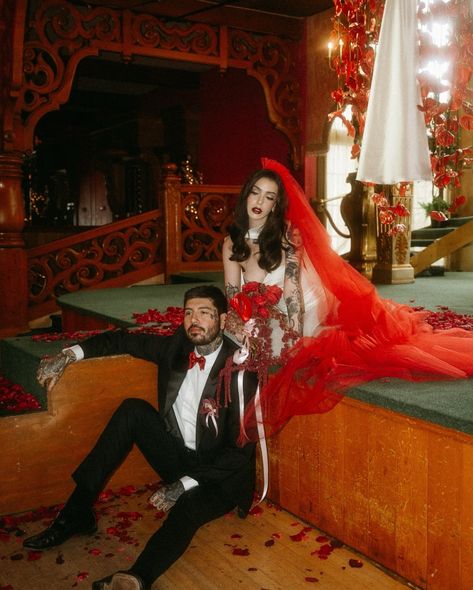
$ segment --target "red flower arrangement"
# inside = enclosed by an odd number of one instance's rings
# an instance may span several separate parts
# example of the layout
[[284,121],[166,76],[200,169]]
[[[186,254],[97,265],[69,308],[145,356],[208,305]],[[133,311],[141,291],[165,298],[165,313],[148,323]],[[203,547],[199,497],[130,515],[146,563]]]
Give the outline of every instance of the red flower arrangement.
[[[284,363],[291,346],[299,337],[298,333],[288,327],[286,316],[277,305],[282,295],[282,289],[275,285],[266,285],[255,281],[244,284],[242,288],[230,301],[230,309],[227,316],[226,327],[232,333],[242,336],[246,341],[248,348],[248,356],[240,367],[257,372],[262,383],[266,380],[269,367]],[[280,353],[274,350],[273,344],[279,349]],[[280,337],[281,342],[273,340]]]

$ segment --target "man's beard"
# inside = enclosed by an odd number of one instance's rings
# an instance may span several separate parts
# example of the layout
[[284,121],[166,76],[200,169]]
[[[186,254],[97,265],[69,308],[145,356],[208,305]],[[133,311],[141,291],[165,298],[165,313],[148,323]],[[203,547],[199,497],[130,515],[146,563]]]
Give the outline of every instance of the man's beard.
[[192,343],[197,346],[204,346],[212,343],[220,334],[220,326],[216,325],[215,327],[211,329],[207,332],[203,329],[199,327],[200,332],[191,335],[189,332],[193,327],[196,328],[195,326],[191,326],[187,332],[187,336]]

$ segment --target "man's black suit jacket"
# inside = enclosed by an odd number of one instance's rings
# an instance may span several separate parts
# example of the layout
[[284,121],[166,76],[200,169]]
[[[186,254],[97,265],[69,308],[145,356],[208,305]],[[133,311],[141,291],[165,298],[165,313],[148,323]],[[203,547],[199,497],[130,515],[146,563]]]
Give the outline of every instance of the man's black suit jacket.
[[[239,397],[237,390],[237,372],[233,372],[231,383],[231,400],[225,408],[222,397],[217,418],[217,433],[211,419],[207,420],[205,414],[198,414],[196,433],[196,451],[199,465],[185,473],[202,484],[215,483],[221,488],[223,494],[228,494],[245,515],[251,506],[255,484],[255,445],[251,443],[239,448],[236,443],[240,427]],[[181,326],[173,336],[166,337],[147,334],[135,334],[122,330],[107,332],[91,338],[81,343],[85,358],[122,354],[127,354],[158,364],[158,407],[169,431],[182,442],[182,437],[172,408],[187,371],[189,354],[194,348]],[[230,339],[224,336],[222,348],[213,366],[202,395],[200,405],[204,399],[216,399],[219,374],[228,357],[232,355],[237,347]],[[254,373],[245,372],[244,379],[245,405],[251,402],[256,389],[257,379]]]

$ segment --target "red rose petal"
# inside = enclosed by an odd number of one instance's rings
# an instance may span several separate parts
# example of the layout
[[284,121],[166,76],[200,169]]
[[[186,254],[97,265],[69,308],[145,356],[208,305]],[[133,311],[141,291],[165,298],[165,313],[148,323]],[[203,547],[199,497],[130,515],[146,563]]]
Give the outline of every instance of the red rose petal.
[[306,582],[315,583],[319,581],[318,578],[314,577],[306,577],[305,580]]
[[276,542],[272,539],[265,541],[265,546],[268,547],[270,547],[274,545],[275,543]]
[[235,547],[232,552],[233,555],[240,556],[249,556],[250,553],[249,552],[248,548],[241,548]]
[[350,559],[349,562],[349,566],[353,568],[359,568],[363,567],[363,563],[361,560],[355,559]]
[[258,506],[253,507],[249,512],[250,515],[255,516],[260,516],[263,512],[263,510],[261,506],[257,505]]
[[79,572],[76,577],[76,578],[78,581],[82,581],[86,579],[89,575],[89,572],[85,572]]

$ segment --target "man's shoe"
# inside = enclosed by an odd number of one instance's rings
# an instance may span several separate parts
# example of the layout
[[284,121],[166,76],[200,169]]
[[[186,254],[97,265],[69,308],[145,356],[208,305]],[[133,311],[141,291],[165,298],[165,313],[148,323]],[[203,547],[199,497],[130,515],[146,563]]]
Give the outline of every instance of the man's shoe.
[[97,530],[97,523],[95,515],[92,511],[84,518],[80,520],[64,517],[60,512],[48,528],[38,534],[28,538],[23,541],[23,547],[30,550],[41,551],[60,545],[73,536],[80,534],[94,534]]
[[127,572],[117,572],[107,577],[93,582],[92,586],[92,590],[150,590],[150,588],[144,584],[142,580],[138,575]]

